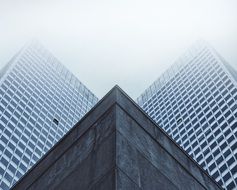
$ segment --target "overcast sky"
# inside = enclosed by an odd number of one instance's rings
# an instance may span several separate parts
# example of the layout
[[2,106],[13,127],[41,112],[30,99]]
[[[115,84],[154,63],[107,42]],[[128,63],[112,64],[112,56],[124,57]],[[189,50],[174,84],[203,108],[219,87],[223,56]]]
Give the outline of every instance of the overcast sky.
[[94,93],[100,98],[116,84],[123,88],[132,98],[136,98],[156,79],[193,43],[199,39],[203,39],[209,42],[231,65],[237,69],[237,0],[95,0],[0,0],[0,67],[7,63],[15,53],[27,42],[33,38],[37,39],[48,49]]

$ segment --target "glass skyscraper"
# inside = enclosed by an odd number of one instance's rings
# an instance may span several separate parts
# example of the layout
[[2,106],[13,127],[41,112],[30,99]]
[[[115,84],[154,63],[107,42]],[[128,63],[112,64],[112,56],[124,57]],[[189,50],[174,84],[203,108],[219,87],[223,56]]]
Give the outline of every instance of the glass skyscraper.
[[162,128],[190,155],[212,176],[226,189],[237,189],[237,72],[227,63],[223,59],[214,49],[205,42],[200,41],[192,47],[182,56],[137,99],[138,103],[159,125]]
[[95,105],[98,100],[96,96],[91,92],[71,73],[49,52],[36,42],[32,42],[24,47],[0,72],[0,189],[8,189],[40,158],[87,112]]

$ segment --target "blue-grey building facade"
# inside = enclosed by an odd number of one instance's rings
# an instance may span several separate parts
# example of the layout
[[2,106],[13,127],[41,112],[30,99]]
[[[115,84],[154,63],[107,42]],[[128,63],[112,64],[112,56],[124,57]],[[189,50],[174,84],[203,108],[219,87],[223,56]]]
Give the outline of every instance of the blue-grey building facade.
[[35,41],[24,46],[0,72],[0,189],[4,190],[9,188],[35,163],[69,130],[80,120],[80,118],[94,106],[98,100],[96,96],[90,91],[70,72],[48,51]]
[[221,186],[213,179],[189,156],[158,126],[132,101],[130,97],[117,86],[115,86],[81,120],[38,162],[34,165],[32,169],[28,172],[13,186],[12,190],[40,190],[44,189],[57,190],[161,190],[222,190]]
[[182,56],[137,99],[138,103],[167,133],[213,177],[226,189],[237,189],[237,72],[209,45],[201,40],[192,47]]

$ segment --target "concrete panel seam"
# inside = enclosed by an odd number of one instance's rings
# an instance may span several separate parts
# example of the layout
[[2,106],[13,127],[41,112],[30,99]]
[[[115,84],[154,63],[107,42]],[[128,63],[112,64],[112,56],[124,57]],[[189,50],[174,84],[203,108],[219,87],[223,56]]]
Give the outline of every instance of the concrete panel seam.
[[[126,99],[128,99],[132,102],[129,103],[134,105],[141,113],[141,114],[145,115],[150,122],[161,131],[164,135],[165,136],[171,141],[172,141],[177,148],[191,160],[192,160],[193,163],[204,173],[221,189],[223,189],[216,181],[213,177],[208,174],[197,162],[184,151],[171,137],[154,121],[153,120],[138,104],[133,100],[119,87],[117,88],[119,88],[121,92],[120,93],[121,96],[124,96],[124,98],[122,97],[120,98],[126,100],[128,102]],[[141,126],[137,121],[137,120],[133,118],[129,112],[124,109],[122,104],[118,101],[117,100],[117,105],[122,109]],[[150,134],[150,133],[148,130],[147,132]]]
[[[204,186],[190,171],[184,167],[182,163],[181,163],[168,151],[167,150],[163,145],[156,140],[156,138],[154,138],[152,134],[148,131],[136,121],[137,120],[132,117],[134,116],[132,116],[118,104],[117,104],[135,123],[137,123],[138,127],[139,125],[140,127],[141,128],[156,142],[160,145],[162,149],[166,152],[176,161],[177,161],[182,168],[195,179],[206,189],[208,188]],[[194,162],[196,163],[195,166],[197,165],[199,166],[196,162],[197,161],[191,160],[191,162]],[[206,174],[207,174],[202,168],[198,167],[202,171]],[[208,175],[211,179],[213,182],[213,179]],[[185,155],[187,156],[186,153]],[[189,159],[189,156],[188,157]],[[216,185],[216,182],[215,183]]]
[[[34,179],[32,182],[27,188],[31,187],[35,181],[42,176],[48,169],[54,165],[54,163],[58,161],[72,146],[74,146],[77,141],[82,137],[93,127],[95,123],[108,113],[111,111],[115,104],[112,104],[108,109],[107,111],[106,111],[94,122],[84,131],[80,134],[82,135],[77,136],[77,140],[76,138],[73,143],[66,148],[50,165],[50,166],[41,173],[38,177],[38,178]],[[44,160],[47,156],[48,155],[57,147],[58,143],[54,145],[54,147],[39,160],[26,174],[22,176],[22,178],[28,175],[33,169],[37,167],[38,164]],[[75,130],[77,126],[75,126],[71,129],[73,129]],[[115,130],[115,129],[110,133],[112,134]],[[12,188],[18,184],[17,182]],[[21,179],[18,181],[21,182]],[[71,132],[70,130],[69,132]],[[64,140],[64,137],[63,138]]]
[[[138,187],[140,186],[135,182],[134,181],[134,180],[127,175],[120,167],[116,165],[115,169],[118,170],[116,172],[116,176],[117,174],[117,172],[120,171],[122,173],[136,185],[138,189],[142,189],[142,187]],[[116,180],[116,185],[117,183],[117,182]],[[116,178],[117,181],[117,178],[117,177]],[[115,189],[117,190],[117,188]]]
[[[116,132],[117,133],[119,133],[128,143],[129,144],[135,148],[145,160],[146,160],[159,171],[159,170],[147,157],[143,154],[142,153],[137,147],[133,145],[133,143],[126,138],[118,129]],[[169,182],[175,186],[176,186],[169,178],[169,177],[162,173],[162,175],[166,177]],[[203,186],[198,180],[194,180],[196,181],[202,186]],[[123,171],[118,165],[117,167],[122,171]],[[132,181],[134,180],[130,178]],[[136,183],[138,185],[135,181],[134,183]],[[204,189],[206,189],[205,186]],[[125,173],[124,171],[123,173]],[[194,179],[196,179],[195,177]]]
[[114,166],[110,168],[105,174],[101,176],[92,184],[88,187],[88,190],[89,190],[99,182],[103,180],[108,174],[114,171],[114,174],[116,170],[116,166]]

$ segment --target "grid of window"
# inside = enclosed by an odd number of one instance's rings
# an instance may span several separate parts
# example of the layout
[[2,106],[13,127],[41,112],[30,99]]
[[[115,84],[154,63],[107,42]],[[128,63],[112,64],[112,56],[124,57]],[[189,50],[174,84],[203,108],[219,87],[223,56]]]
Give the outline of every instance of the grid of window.
[[8,189],[44,154],[87,112],[89,111],[98,100],[88,89],[55,58],[46,50],[37,43],[33,43],[26,47],[12,60],[4,74],[0,79],[0,189]]
[[185,59],[182,57],[179,65],[176,64],[171,68],[159,79],[152,84],[138,99],[138,103],[159,125],[211,175],[226,189],[232,189],[237,187],[237,81],[225,66],[222,60],[214,50],[203,42],[196,47],[195,51],[185,53]]

